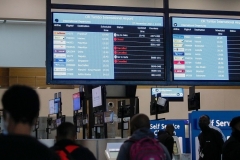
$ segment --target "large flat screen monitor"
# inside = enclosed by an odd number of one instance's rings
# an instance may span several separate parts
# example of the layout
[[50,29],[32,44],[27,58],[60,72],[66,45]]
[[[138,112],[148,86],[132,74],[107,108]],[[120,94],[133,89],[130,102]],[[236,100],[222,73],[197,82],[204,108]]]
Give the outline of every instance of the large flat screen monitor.
[[51,80],[56,83],[61,81],[62,82],[72,84],[77,81],[79,85],[79,80],[89,82],[88,80],[115,81],[144,81],[158,81],[165,80],[165,60],[163,38],[163,17],[159,16],[152,16],[120,15],[100,14],[66,13],[58,13],[54,12],[52,15],[52,39],[53,45],[48,47],[52,48],[51,53],[46,53],[53,55],[49,59],[52,66],[51,72],[52,74]]
[[52,100],[49,100],[49,114],[55,114],[55,110],[54,99],[50,99]]
[[100,85],[99,87],[97,87],[93,89],[92,90],[92,101],[93,107],[97,107],[102,106],[102,89]]
[[166,101],[164,106],[162,106],[156,103],[158,103],[158,98],[162,96],[160,95],[162,94],[158,93],[157,96],[153,95],[151,95],[150,110],[150,115],[156,115],[157,112],[157,114],[168,113],[169,111],[169,100]]
[[184,92],[183,88],[151,88],[151,95],[155,95],[157,98],[157,94],[160,93],[161,93],[161,97],[168,99],[170,101],[182,101],[184,97]]
[[74,93],[73,96],[73,110],[76,111],[81,109],[81,102],[80,93],[78,92],[79,93]]
[[201,109],[200,108],[200,93],[195,93],[193,97],[189,95],[188,98],[188,111],[195,110]]
[[240,81],[240,60],[239,62],[240,54],[240,20],[228,19],[195,18],[187,18],[173,17],[172,20],[173,56],[174,80],[194,80],[235,81]]
[[54,114],[60,113],[59,112],[61,108],[61,98],[55,98],[54,101]]

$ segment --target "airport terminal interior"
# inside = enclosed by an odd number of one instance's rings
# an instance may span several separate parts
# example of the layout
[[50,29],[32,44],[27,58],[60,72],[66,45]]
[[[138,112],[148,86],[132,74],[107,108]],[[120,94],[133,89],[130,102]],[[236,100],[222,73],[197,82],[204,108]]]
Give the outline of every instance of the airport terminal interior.
[[[198,136],[201,132],[197,122],[202,115],[209,115],[211,125],[220,128],[227,139],[231,136],[230,122],[232,118],[240,115],[239,105],[240,101],[240,23],[239,0],[118,0],[23,0],[19,1],[11,0],[0,0],[0,98],[10,86],[17,84],[27,85],[35,89],[39,95],[41,106],[39,117],[32,130],[32,136],[50,148],[55,142],[56,129],[62,122],[71,122],[76,126],[77,142],[88,148],[98,160],[116,160],[121,145],[131,136],[130,123],[132,117],[140,112],[146,114],[150,120],[150,130],[157,136],[158,132],[166,129],[166,125],[173,124],[175,129],[173,155],[173,160],[197,160],[200,156],[198,150]],[[4,133],[2,106],[0,103],[0,132]]]

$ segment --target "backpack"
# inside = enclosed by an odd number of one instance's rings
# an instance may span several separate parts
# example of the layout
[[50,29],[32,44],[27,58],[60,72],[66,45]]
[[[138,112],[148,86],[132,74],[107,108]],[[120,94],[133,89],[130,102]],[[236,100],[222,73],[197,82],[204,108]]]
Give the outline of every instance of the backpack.
[[75,160],[71,155],[71,153],[76,149],[80,147],[76,145],[69,145],[64,148],[58,148],[56,152],[60,158],[62,160]]
[[153,138],[148,137],[135,141],[130,139],[130,141],[134,141],[130,149],[130,160],[166,160],[166,155],[163,149],[160,145],[160,144],[157,140]]

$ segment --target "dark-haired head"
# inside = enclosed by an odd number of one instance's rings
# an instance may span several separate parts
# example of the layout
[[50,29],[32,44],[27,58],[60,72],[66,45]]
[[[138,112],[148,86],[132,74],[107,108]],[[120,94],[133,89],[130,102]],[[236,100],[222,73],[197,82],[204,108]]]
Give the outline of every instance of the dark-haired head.
[[138,115],[134,115],[131,120],[130,125],[131,129],[131,133],[135,132],[137,130],[142,128],[146,128],[149,129],[150,127],[150,121],[147,115],[143,114],[136,114]]
[[166,130],[169,134],[173,136],[174,135],[174,131],[175,129],[173,125],[172,124],[168,124],[167,126],[166,124]]
[[210,117],[207,115],[203,115],[207,117],[210,122]]
[[208,126],[210,123],[210,117],[207,115],[203,115],[199,118],[199,122],[206,123]]
[[57,141],[65,139],[71,140],[75,140],[76,138],[76,127],[74,126],[75,125],[69,122],[63,122],[65,123],[61,123],[58,127],[57,129],[57,133],[56,137]]
[[7,126],[6,126],[9,133],[13,132],[17,133],[19,129],[17,128],[23,128],[21,129],[22,131],[20,132],[23,132],[25,126],[26,131],[28,127],[30,127],[30,131],[32,126],[35,122],[39,114],[40,106],[39,98],[38,95],[35,90],[27,86],[21,85],[15,85],[11,87],[3,94],[2,99],[3,110],[4,120],[6,122]]
[[238,135],[240,132],[240,116],[236,116],[238,117],[235,117],[231,120],[230,125],[230,126],[232,129],[232,130],[236,132],[236,130]]

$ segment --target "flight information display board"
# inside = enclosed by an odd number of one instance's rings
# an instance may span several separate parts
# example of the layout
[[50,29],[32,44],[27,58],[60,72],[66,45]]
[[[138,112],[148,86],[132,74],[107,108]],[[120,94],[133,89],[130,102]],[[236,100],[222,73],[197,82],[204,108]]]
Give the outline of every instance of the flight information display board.
[[240,20],[226,19],[195,18],[189,18],[172,17],[173,51],[173,60],[174,76],[174,80],[221,80],[240,81]]
[[66,79],[70,80],[76,79],[89,80],[125,80],[150,81],[165,80],[165,71],[163,36],[163,17],[155,16],[143,16],[121,15],[86,14],[74,13],[52,13],[53,37],[53,79]]

